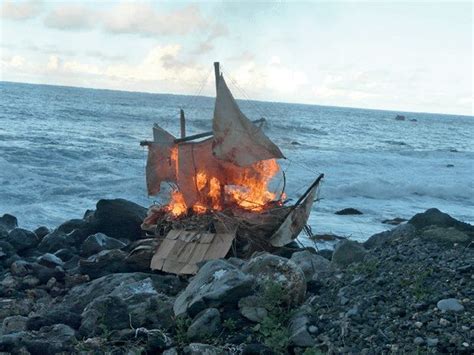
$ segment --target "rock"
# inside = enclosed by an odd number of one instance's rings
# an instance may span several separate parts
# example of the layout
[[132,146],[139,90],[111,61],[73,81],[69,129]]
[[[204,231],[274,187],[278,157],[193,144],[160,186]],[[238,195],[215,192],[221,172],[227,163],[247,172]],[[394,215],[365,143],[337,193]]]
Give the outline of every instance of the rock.
[[[147,343],[147,353],[160,353],[164,354],[167,353],[170,355],[174,353],[168,350],[164,351],[168,346],[172,345],[172,341],[164,332],[159,329],[155,329],[146,331]],[[178,353],[175,349],[174,355],[178,355]]]
[[346,267],[351,264],[355,262],[359,262],[363,261],[367,252],[362,245],[354,241],[346,240],[337,245],[333,253],[332,260],[331,262],[336,265],[342,267]]
[[334,213],[336,214],[339,215],[360,215],[364,214],[360,211],[356,209],[352,208],[347,208],[340,210]]
[[57,266],[63,266],[64,262],[58,257],[57,256],[50,253],[46,253],[41,256],[37,259],[38,264],[51,268],[53,268]]
[[66,262],[70,260],[75,256],[73,251],[75,250],[72,248],[62,248],[64,249],[60,249],[53,254],[58,257],[63,261]]
[[11,264],[10,268],[12,275],[17,276],[21,276],[19,277],[25,276],[34,272],[34,264],[21,259],[16,261]]
[[8,230],[2,225],[0,225],[0,240],[5,239],[8,237]]
[[387,224],[394,225],[398,225],[402,223],[407,221],[406,219],[398,217],[395,217],[397,218],[383,220],[382,223]]
[[210,308],[202,311],[196,316],[187,331],[187,336],[190,341],[195,341],[204,339],[207,337],[213,336],[218,333],[221,327],[221,320],[219,311],[215,308]]
[[61,249],[68,248],[75,243],[71,240],[65,232],[57,230],[55,230],[45,236],[38,245],[38,249],[43,252],[53,253]]
[[262,290],[266,288],[269,283],[277,283],[282,289],[284,301],[290,305],[294,305],[301,304],[305,298],[306,290],[306,284],[305,275],[299,266],[292,261],[285,258],[265,253],[249,260],[246,265],[242,267],[242,271],[254,277],[256,281],[255,286]]
[[57,230],[65,233],[68,234],[75,230],[80,229],[87,227],[89,223],[86,220],[82,219],[71,219],[61,224],[57,229]]
[[246,296],[248,297],[241,298],[238,303],[239,309],[241,315],[253,322],[261,322],[267,316],[268,312],[266,308],[264,307],[263,302],[261,298],[256,296]]
[[312,253],[308,250],[299,252],[295,252],[292,256],[290,260],[300,267],[304,273],[306,281],[314,280],[317,279],[320,274],[328,271],[330,266],[330,262],[322,256]]
[[41,281],[36,277],[32,275],[26,275],[22,280],[22,286],[25,288],[33,288],[40,284]]
[[266,346],[262,344],[257,343],[255,344],[243,344],[244,346],[242,350],[242,355],[275,355],[276,353],[272,350]]
[[34,230],[34,232],[39,239],[40,240],[42,240],[45,236],[51,232],[48,228],[44,226],[41,226]]
[[6,240],[9,243],[19,252],[35,247],[39,242],[38,238],[33,232],[23,229],[19,228],[15,228],[10,231]]
[[426,342],[428,347],[433,347],[437,346],[438,342],[439,342],[438,338],[427,338]]
[[1,218],[0,216],[0,226],[7,230],[8,231],[10,231],[18,227],[18,222],[16,217],[12,215],[8,214],[4,214]]
[[122,199],[115,199],[109,200],[103,199],[98,201],[93,219],[97,227],[97,231],[105,234],[110,237],[118,239],[136,240],[142,236],[141,224],[147,213],[147,209],[132,202]]
[[36,332],[22,340],[29,352],[33,354],[53,354],[61,352],[72,352],[77,341],[74,330],[68,326],[63,324],[58,324],[51,326],[42,328],[39,332]]
[[333,250],[325,249],[321,249],[323,250],[319,250],[318,255],[319,255],[323,257],[329,261],[331,261],[332,260]]
[[306,305],[299,308],[296,312],[291,318],[289,324],[290,339],[290,343],[295,346],[302,347],[311,347],[315,345],[315,339],[311,335],[308,330],[310,322],[311,307]]
[[117,239],[111,238],[102,233],[97,233],[92,235],[88,236],[82,244],[81,249],[81,255],[85,256],[87,257],[105,250],[116,249],[120,249],[127,245],[126,244]]
[[414,342],[415,345],[420,345],[424,344],[425,341],[424,340],[422,337],[415,337],[413,342]]
[[222,355],[226,354],[226,352],[214,346],[206,344],[196,343],[192,343],[183,348],[183,353],[187,355]]
[[375,234],[371,236],[368,240],[363,243],[364,247],[370,249],[376,247],[381,246],[386,243],[391,241],[403,238],[413,238],[416,234],[416,230],[414,226],[410,224],[404,224],[399,226],[398,226],[391,230]]
[[239,299],[252,293],[253,277],[245,274],[235,266],[223,260],[211,260],[204,264],[183,292],[177,298],[174,304],[174,313],[177,316],[187,313],[191,318],[206,308],[214,307],[218,307],[224,304],[236,304]]
[[26,330],[26,326],[28,318],[23,316],[17,315],[18,316],[14,316],[6,317],[3,321],[2,326],[0,334],[4,335],[18,332]]
[[0,297],[0,320],[10,316],[18,315],[27,316],[30,312],[33,306],[33,301],[30,299],[24,298],[26,299],[18,299],[6,298]]
[[419,230],[423,229],[427,227],[434,226],[445,228],[452,227],[460,231],[474,233],[474,226],[467,223],[461,222],[453,218],[447,214],[442,212],[435,208],[431,208],[422,213],[417,214],[410,219],[408,223],[412,224],[415,228]]
[[79,262],[80,272],[88,275],[92,279],[98,278],[112,273],[119,273],[128,271],[127,266],[125,260],[127,253],[118,249],[111,250],[103,250],[97,254],[93,255],[86,259],[81,259]]
[[447,244],[451,245],[456,243],[466,245],[474,241],[474,238],[466,233],[458,230],[453,227],[445,228],[436,227],[432,227],[424,230],[421,235],[421,238],[426,241],[435,242],[443,244]]
[[437,302],[437,308],[441,310],[441,311],[445,311],[460,312],[464,310],[464,306],[457,299],[453,298],[449,298],[447,299],[443,299]]

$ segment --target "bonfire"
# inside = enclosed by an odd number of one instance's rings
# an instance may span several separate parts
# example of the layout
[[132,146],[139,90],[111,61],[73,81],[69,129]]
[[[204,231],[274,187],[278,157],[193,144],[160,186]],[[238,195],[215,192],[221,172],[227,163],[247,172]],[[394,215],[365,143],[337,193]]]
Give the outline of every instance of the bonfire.
[[286,203],[284,191],[271,191],[270,183],[281,170],[278,160],[285,158],[282,152],[264,133],[262,127],[264,119],[252,122],[242,113],[230,91],[219,68],[219,63],[215,63],[216,85],[216,97],[212,131],[186,137],[184,113],[181,109],[181,137],[177,138],[156,124],[153,128],[153,141],[144,141],[140,143],[148,147],[148,155],[146,171],[147,188],[150,196],[160,194],[162,183],[171,183],[173,187],[168,204],[151,206],[142,228],[159,241],[150,268],[178,274],[195,274],[201,261],[224,257],[228,254],[246,258],[256,251],[269,250],[287,245],[295,239],[306,224],[322,176],[321,174],[295,204],[290,206]]

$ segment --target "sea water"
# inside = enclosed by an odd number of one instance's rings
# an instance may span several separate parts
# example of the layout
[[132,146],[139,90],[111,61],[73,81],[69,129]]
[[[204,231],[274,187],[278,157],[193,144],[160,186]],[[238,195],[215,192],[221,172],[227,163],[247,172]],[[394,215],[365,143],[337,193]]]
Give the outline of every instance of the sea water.
[[[474,118],[470,116],[399,112],[323,106],[249,101],[238,101],[241,108],[251,119],[266,118],[265,133],[281,148],[287,159],[280,162],[286,178],[280,173],[273,183],[273,188],[282,188],[285,179],[287,196],[295,201],[321,172],[325,174],[318,201],[314,204],[309,223],[314,234],[332,233],[362,240],[389,228],[382,220],[398,217],[408,218],[433,206],[463,221],[474,223]],[[53,228],[70,218],[81,218],[85,210],[94,208],[100,198],[125,198],[147,207],[158,200],[147,196],[145,182],[146,148],[140,147],[139,141],[152,138],[152,125],[157,123],[175,135],[179,133],[179,108],[184,108],[187,120],[187,134],[210,130],[214,98],[159,94],[154,94],[0,82],[0,214],[9,213],[18,217],[21,227],[33,229],[42,224]],[[356,216],[340,216],[333,213],[349,206],[364,212]],[[395,120],[397,113],[406,116],[405,121]]]

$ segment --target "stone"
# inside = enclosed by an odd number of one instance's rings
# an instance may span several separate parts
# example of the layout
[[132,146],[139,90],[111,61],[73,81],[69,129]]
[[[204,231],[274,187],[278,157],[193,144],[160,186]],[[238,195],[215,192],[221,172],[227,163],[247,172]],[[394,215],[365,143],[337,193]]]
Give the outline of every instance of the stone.
[[363,243],[364,247],[370,249],[381,246],[388,242],[403,238],[408,239],[414,238],[416,234],[416,229],[413,225],[409,224],[403,224],[396,227],[391,230],[386,231],[372,235],[368,240]]
[[339,215],[360,215],[364,214],[360,211],[356,209],[352,208],[347,208],[340,210],[334,213],[336,214]]
[[90,337],[104,335],[113,330],[125,329],[129,327],[129,316],[127,310],[127,305],[125,301],[116,296],[112,296],[104,295],[92,301],[84,310],[81,316],[82,319],[79,331],[82,336]]
[[317,279],[319,274],[329,271],[330,266],[330,262],[325,258],[319,255],[312,253],[308,250],[293,253],[290,260],[300,267],[304,274],[307,282],[313,280]]
[[346,240],[338,244],[334,250],[331,262],[336,265],[344,268],[351,264],[355,262],[359,262],[363,261],[367,253],[366,249],[360,244],[354,241]]
[[57,324],[47,327],[43,327],[40,331],[36,332],[22,340],[28,351],[34,354],[53,354],[61,352],[72,352],[77,341],[74,330],[69,326],[62,324]]
[[258,343],[254,343],[250,344],[243,344],[244,346],[242,350],[242,355],[275,355],[276,353],[268,347],[262,344]]
[[415,337],[413,342],[414,342],[415,345],[420,345],[424,344],[425,341],[424,340],[422,337]]
[[0,240],[5,239],[8,237],[8,231],[4,226],[0,225]]
[[268,315],[267,309],[263,306],[263,302],[261,298],[253,295],[252,296],[248,296],[240,299],[238,303],[240,314],[249,320],[255,322],[262,322],[264,318]]
[[470,225],[470,224],[459,221],[435,208],[431,208],[422,213],[417,214],[410,219],[408,223],[413,225],[418,231],[427,227],[434,226],[445,228],[452,227],[460,231],[472,233],[474,232],[474,226]]
[[80,229],[84,229],[82,228],[88,227],[89,223],[86,220],[82,219],[71,219],[61,224],[57,229],[57,230],[65,233],[68,234],[75,230]]
[[57,266],[63,266],[64,263],[60,258],[53,254],[49,253],[46,253],[37,258],[37,263],[44,266],[51,268],[55,268]]
[[183,353],[187,355],[223,355],[227,353],[223,350],[218,348],[212,345],[197,343],[191,343],[183,348]]
[[449,298],[447,299],[443,299],[437,302],[437,308],[442,311],[461,312],[464,310],[464,306],[460,303],[460,301],[454,298]]
[[45,236],[51,232],[46,226],[41,226],[34,230],[34,232],[39,239],[40,240],[42,240]]
[[55,230],[43,237],[41,241],[38,246],[38,249],[43,252],[51,253],[55,253],[57,251],[61,249],[68,248],[73,244],[73,242],[64,231]]
[[139,239],[142,235],[141,225],[147,213],[147,209],[132,202],[122,199],[113,199],[109,200],[105,199],[101,199],[97,203],[93,219],[97,227],[97,232],[101,232],[110,237],[118,239],[134,240]]
[[205,263],[194,277],[186,288],[176,299],[174,306],[174,312],[176,316],[186,314],[193,317],[206,308],[214,307],[218,307],[224,304],[236,304],[239,299],[249,295],[253,292],[252,287],[254,280],[252,276],[247,275],[233,265],[223,260],[212,260]]
[[0,334],[2,335],[14,333],[26,330],[26,326],[28,318],[24,316],[16,315],[18,316],[13,316],[7,317],[3,320]]
[[34,272],[34,264],[21,259],[16,261],[11,264],[10,268],[12,275],[17,276],[25,276]]
[[398,225],[402,223],[407,221],[406,219],[398,217],[395,217],[397,218],[383,220],[382,223],[385,224],[394,225]]
[[63,261],[66,262],[70,260],[75,256],[72,249],[74,248],[62,248],[64,249],[60,249],[53,254],[58,257]]
[[437,346],[438,342],[439,342],[438,338],[427,338],[426,342],[428,347],[433,347]]
[[311,347],[315,345],[315,340],[312,336],[308,329],[310,322],[311,307],[305,305],[300,307],[291,318],[289,323],[290,343],[295,346],[302,347]]
[[33,288],[40,284],[40,280],[36,277],[32,275],[28,275],[22,278],[22,286],[26,288]]
[[247,264],[242,267],[242,271],[254,277],[256,281],[255,286],[257,289],[264,290],[269,284],[274,283],[278,284],[282,288],[283,300],[290,305],[298,305],[303,302],[306,294],[306,282],[305,275],[299,266],[292,261],[288,259],[267,253],[265,253],[251,259]]
[[74,329],[79,329],[81,322],[81,317],[80,315],[61,308],[45,310],[43,314],[39,314],[33,315],[28,318],[26,325],[28,330],[38,330],[43,327],[52,325],[60,323],[65,324],[69,326]]
[[26,298],[22,299],[18,299],[6,298],[0,297],[0,320],[10,316],[18,315],[27,316],[32,309],[33,305],[33,300]]
[[458,230],[453,227],[446,228],[436,227],[432,227],[424,230],[421,235],[421,239],[426,241],[435,242],[443,244],[447,244],[451,245],[456,243],[466,245],[474,241],[474,238],[466,233]]
[[104,250],[117,249],[121,249],[127,245],[121,241],[114,238],[111,238],[102,233],[97,233],[92,235],[88,236],[82,244],[81,249],[81,255],[88,257],[92,255],[100,252]]
[[38,245],[39,241],[38,237],[32,232],[25,229],[19,228],[15,228],[10,231],[6,240],[9,243],[19,252],[32,248]]
[[[164,332],[159,329],[146,330],[147,346],[147,353],[160,353],[165,354],[164,350],[172,344],[172,340]],[[172,354],[172,352],[168,352],[168,354]],[[175,352],[176,355],[179,353]]]
[[98,278],[112,273],[120,273],[128,271],[127,265],[124,261],[127,255],[127,253],[119,249],[113,249],[111,250],[103,250],[97,254],[93,255],[86,259],[81,259],[79,262],[80,273],[88,275],[92,279]]
[[0,226],[9,231],[18,227],[18,221],[16,217],[12,215],[8,214],[4,214],[1,218],[0,216]]
[[187,331],[187,336],[190,341],[196,341],[204,339],[208,337],[216,335],[221,329],[221,319],[219,311],[215,308],[209,308],[200,312],[193,320]]

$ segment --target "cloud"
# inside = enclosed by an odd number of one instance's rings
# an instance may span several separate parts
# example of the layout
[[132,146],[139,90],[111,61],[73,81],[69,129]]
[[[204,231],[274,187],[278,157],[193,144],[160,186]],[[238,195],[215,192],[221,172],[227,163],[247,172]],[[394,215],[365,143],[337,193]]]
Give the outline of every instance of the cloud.
[[166,14],[160,13],[150,4],[144,3],[133,3],[125,2],[116,6],[105,14],[103,26],[105,31],[113,33],[122,33],[137,34],[145,36],[168,35],[183,35],[198,30],[204,30],[210,27],[210,23],[204,19],[198,5],[188,5],[173,11]]
[[220,37],[227,36],[229,33],[228,27],[222,24],[214,24],[210,32],[205,40],[198,44],[197,48],[193,51],[193,54],[200,55],[210,52],[214,47],[214,43],[213,43],[216,39]]
[[93,28],[97,22],[98,18],[98,13],[82,5],[70,4],[62,5],[57,7],[46,16],[44,23],[47,27],[64,30],[80,30]]
[[42,12],[42,5],[40,1],[31,0],[27,1],[15,1],[5,0],[2,5],[0,9],[1,18],[19,21],[34,18]]

